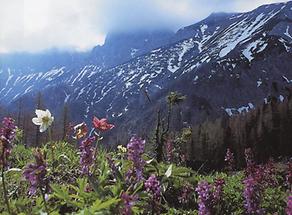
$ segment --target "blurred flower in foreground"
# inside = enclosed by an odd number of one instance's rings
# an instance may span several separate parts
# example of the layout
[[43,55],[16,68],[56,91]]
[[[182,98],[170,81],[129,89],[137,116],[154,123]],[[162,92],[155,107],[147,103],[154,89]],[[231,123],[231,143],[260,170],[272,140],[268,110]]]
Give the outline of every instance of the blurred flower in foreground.
[[73,131],[74,129],[74,134],[73,138],[76,139],[80,139],[86,136],[88,132],[88,130],[87,126],[85,122],[78,124],[75,126],[74,125]]
[[115,127],[114,126],[113,124],[109,124],[105,118],[99,119],[96,117],[94,117],[93,120],[93,124],[96,130],[97,129],[101,131],[105,131],[110,130]]
[[28,164],[25,168],[23,174],[24,178],[28,181],[30,185],[29,192],[30,195],[34,195],[39,187],[42,190],[47,187],[48,184],[46,180],[47,169],[47,165],[45,161],[44,157],[40,149],[38,149],[34,152],[35,162],[35,163]]
[[37,116],[38,117],[33,118],[32,121],[35,125],[40,126],[39,128],[40,132],[45,132],[52,124],[54,120],[54,117],[53,117],[48,109],[45,111],[37,109],[35,112]]

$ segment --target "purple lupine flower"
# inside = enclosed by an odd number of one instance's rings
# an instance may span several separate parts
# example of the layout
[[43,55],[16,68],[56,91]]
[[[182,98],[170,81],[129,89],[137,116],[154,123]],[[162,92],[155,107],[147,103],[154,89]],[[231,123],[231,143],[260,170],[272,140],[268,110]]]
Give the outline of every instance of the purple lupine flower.
[[213,197],[214,203],[215,204],[219,202],[221,200],[223,192],[223,187],[225,183],[224,179],[220,178],[219,178],[215,180],[214,187]]
[[253,173],[254,171],[255,165],[253,152],[251,148],[246,148],[244,152],[246,164],[246,168],[245,172],[247,176]]
[[201,181],[200,183],[199,181],[197,188],[196,187],[196,191],[198,194],[198,199],[199,211],[199,215],[211,215],[212,209],[213,196],[212,193],[212,186],[206,181]]
[[292,215],[292,192],[288,198],[286,210],[285,210],[287,215]]
[[121,195],[121,199],[123,203],[123,207],[121,209],[120,213],[123,215],[130,215],[134,214],[132,212],[132,208],[135,203],[136,202],[138,198],[137,195],[130,195],[125,192],[124,191]]
[[194,190],[192,186],[188,183],[187,183],[183,185],[182,191],[179,197],[178,198],[178,199],[180,203],[185,204],[189,203],[192,197],[192,195]]
[[255,165],[251,168],[253,169],[250,169],[246,175],[248,176],[246,177],[253,177],[256,182],[259,183],[263,183],[265,179],[264,170],[265,172],[265,166],[261,165]]
[[260,183],[264,184],[267,187],[275,187],[279,184],[278,183],[276,175],[276,169],[273,160],[268,160],[270,161],[266,164],[265,165],[262,172],[263,178],[263,182]]
[[106,157],[108,162],[108,164],[110,168],[113,175],[117,175],[116,174],[118,170],[117,166],[114,161],[110,155],[106,155],[108,156]]
[[263,210],[260,208],[261,196],[261,189],[260,185],[254,178],[250,176],[243,181],[244,185],[244,194],[243,192],[244,200],[244,206],[248,214],[263,214]]
[[8,117],[5,117],[2,122],[2,126],[0,129],[0,165],[4,167],[6,167],[8,158],[11,153],[12,145],[12,143],[15,138],[16,134],[16,130],[17,128],[13,119]]
[[292,162],[290,161],[287,166],[287,170],[286,173],[287,171],[286,176],[286,183],[289,187],[290,186],[292,185]]
[[234,155],[230,149],[231,148],[227,148],[227,149],[224,161],[225,161],[227,170],[230,171],[232,171],[234,167],[235,162],[234,157]]
[[143,178],[143,168],[145,164],[145,162],[142,157],[144,150],[145,144],[145,140],[143,140],[140,138],[136,137],[132,137],[128,144],[127,145],[127,152],[128,160],[132,161],[133,165],[132,169],[129,170],[126,175],[127,181],[131,181],[134,180],[134,182],[137,182],[142,180]]
[[80,162],[82,174],[87,175],[89,174],[90,167],[93,165],[94,159],[94,153],[93,142],[95,141],[95,137],[89,137],[81,142],[81,144],[79,148],[81,153],[80,156]]
[[47,170],[47,165],[45,161],[42,153],[39,148],[34,152],[35,162],[35,163],[28,164],[25,168],[23,174],[24,178],[29,182],[30,186],[29,191],[29,195],[34,195],[36,192],[38,188],[45,189],[43,188],[47,189],[48,185],[48,182],[46,178]]
[[159,202],[161,198],[161,188],[160,181],[157,179],[156,175],[152,174],[145,182],[145,185],[144,183],[147,192],[152,195],[154,201]]

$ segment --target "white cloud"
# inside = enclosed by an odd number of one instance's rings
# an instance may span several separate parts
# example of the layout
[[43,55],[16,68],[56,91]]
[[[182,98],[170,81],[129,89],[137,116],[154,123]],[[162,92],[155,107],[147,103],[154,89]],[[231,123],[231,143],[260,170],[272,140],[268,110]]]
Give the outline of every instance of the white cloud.
[[27,51],[34,52],[52,48],[82,50],[86,50],[91,48],[97,44],[102,44],[106,33],[110,31],[125,31],[140,28],[158,28],[162,27],[176,29],[183,26],[191,24],[205,17],[215,11],[246,11],[261,5],[280,1],[276,0],[181,0],[0,0],[0,52]]
[[249,11],[255,8],[265,4],[269,4],[276,3],[285,2],[285,0],[252,0],[248,1],[241,0],[237,1],[234,1],[234,9],[235,11],[244,12]]

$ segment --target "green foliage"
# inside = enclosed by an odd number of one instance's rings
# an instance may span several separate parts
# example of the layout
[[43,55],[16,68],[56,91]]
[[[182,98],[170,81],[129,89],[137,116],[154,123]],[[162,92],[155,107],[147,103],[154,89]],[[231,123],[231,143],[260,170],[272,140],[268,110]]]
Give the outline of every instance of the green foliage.
[[243,194],[242,196],[243,190],[243,184],[241,183],[245,175],[241,172],[239,172],[235,174],[228,177],[225,177],[226,183],[224,187],[224,198],[223,202],[224,202],[223,210],[229,213],[233,212],[235,214],[243,214],[244,212],[243,201],[244,203]]
[[[149,214],[149,205],[150,199],[145,189],[142,180],[130,189],[125,179],[126,175],[132,164],[127,158],[126,152],[119,151],[115,152],[109,152],[102,148],[98,148],[98,155],[95,161],[96,165],[96,169],[91,176],[85,176],[81,175],[79,163],[79,152],[75,145],[65,142],[53,142],[42,147],[42,151],[45,153],[48,166],[48,177],[50,181],[50,191],[46,197],[46,203],[49,210],[50,214],[119,214],[123,203],[121,196],[122,192],[127,192],[132,195],[137,195],[139,200],[133,205],[132,209],[134,214]],[[161,214],[198,214],[198,208],[197,204],[198,198],[195,189],[199,181],[205,180],[212,184],[217,178],[221,178],[225,180],[222,199],[217,210],[217,214],[244,214],[243,182],[244,176],[244,172],[237,172],[230,174],[219,172],[211,173],[207,175],[202,175],[186,167],[181,166],[174,163],[159,163],[154,159],[144,154],[145,165],[143,175],[146,180],[152,174],[156,174],[161,183],[162,197],[160,204]],[[45,213],[45,207],[44,202],[40,193],[35,196],[28,196],[28,183],[23,180],[22,173],[24,167],[29,163],[33,161],[32,154],[32,148],[26,148],[23,144],[19,144],[14,147],[10,161],[10,168],[5,172],[10,202],[10,206],[14,214],[36,214]],[[274,187],[269,187],[264,190],[262,205],[266,212],[272,214],[276,212],[283,213],[285,208],[287,196],[285,186],[278,185]],[[182,192],[182,187],[186,184],[192,185],[193,189],[191,196],[190,204],[181,204],[178,199]],[[180,142],[187,141],[190,131],[186,129],[180,138]],[[1,194],[0,203],[0,210],[2,214],[6,214],[6,208]],[[116,172],[112,171],[108,159],[109,155],[116,167]],[[54,147],[55,164],[52,160],[52,152],[51,147]],[[277,175],[280,181],[284,183],[282,175]],[[3,192],[1,185],[0,192]]]
[[273,214],[277,213],[282,214],[284,214],[284,210],[283,209],[285,208],[286,204],[285,202],[287,198],[287,195],[283,189],[284,188],[278,187],[267,187],[269,188],[265,189],[263,196],[262,206],[265,210],[266,213]]

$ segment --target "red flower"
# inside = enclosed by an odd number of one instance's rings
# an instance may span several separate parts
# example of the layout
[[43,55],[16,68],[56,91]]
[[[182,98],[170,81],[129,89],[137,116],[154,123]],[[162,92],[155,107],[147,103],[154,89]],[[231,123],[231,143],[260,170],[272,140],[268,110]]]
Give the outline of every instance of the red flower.
[[115,127],[114,126],[113,124],[109,124],[105,118],[99,119],[96,117],[94,117],[93,120],[93,124],[95,128],[101,131],[104,131],[109,130]]

